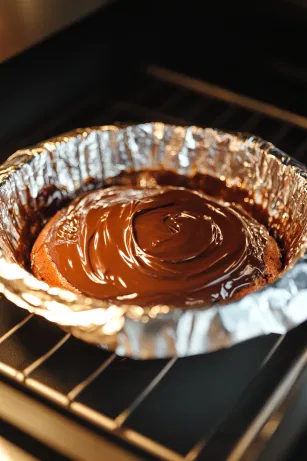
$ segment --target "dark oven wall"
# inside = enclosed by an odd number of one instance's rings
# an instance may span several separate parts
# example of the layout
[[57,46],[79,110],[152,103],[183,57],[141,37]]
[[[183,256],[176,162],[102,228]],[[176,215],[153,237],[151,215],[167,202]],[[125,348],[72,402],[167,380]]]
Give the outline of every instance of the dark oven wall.
[[162,2],[154,10],[159,46],[155,50],[152,60],[164,67],[208,81],[215,84],[285,108],[296,113],[307,114],[307,65],[305,47],[307,40],[307,3],[303,1],[285,0],[250,2],[234,1],[230,2],[218,1],[201,3],[196,0],[187,2],[179,2],[174,1]]
[[[1,128],[0,132],[1,160],[17,149],[78,126],[90,125],[97,121],[91,115],[96,111],[107,112],[111,101],[140,86],[141,72],[149,64],[154,64],[210,82],[305,115],[307,111],[307,67],[304,50],[307,31],[307,9],[285,1],[253,2],[252,8],[249,2],[211,2],[159,0],[144,3],[139,0],[126,0],[115,2],[75,25],[1,65],[0,79],[1,97],[0,112]],[[102,122],[113,122],[111,115]]]

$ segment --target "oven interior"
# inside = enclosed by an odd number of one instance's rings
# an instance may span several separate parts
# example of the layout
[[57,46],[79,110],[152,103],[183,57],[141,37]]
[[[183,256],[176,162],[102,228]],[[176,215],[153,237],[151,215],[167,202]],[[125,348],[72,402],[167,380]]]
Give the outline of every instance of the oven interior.
[[[172,1],[149,3],[147,7],[139,1],[117,2],[103,8],[92,15],[1,65],[1,161],[17,149],[77,127],[126,122],[161,121],[178,124],[195,124],[258,134],[302,162],[307,162],[307,70],[301,55],[306,34],[307,8],[291,2],[269,2],[255,6],[252,16],[246,7],[216,3],[200,14],[198,4],[193,0],[188,5]],[[29,314],[1,297],[0,304],[0,434],[9,445],[21,450],[20,455],[38,459],[117,460],[160,459],[173,461],[216,460],[282,460],[299,459],[304,448],[302,440],[307,418],[306,399],[306,362],[307,328],[305,323],[284,336],[270,335],[248,341],[232,348],[205,355],[179,359],[139,361],[117,357],[113,354],[75,339],[47,321]]]

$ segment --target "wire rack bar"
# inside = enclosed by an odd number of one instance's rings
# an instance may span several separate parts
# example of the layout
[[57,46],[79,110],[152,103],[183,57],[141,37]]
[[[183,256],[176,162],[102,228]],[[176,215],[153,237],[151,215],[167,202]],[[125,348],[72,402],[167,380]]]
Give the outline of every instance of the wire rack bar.
[[21,321],[16,325],[13,327],[3,335],[0,338],[0,344],[7,340],[10,336],[11,336],[24,325],[35,315],[33,314],[31,314]]
[[[282,381],[259,414],[257,416],[238,443],[226,461],[241,461],[246,458],[248,449],[252,447],[252,442],[261,434],[261,430],[270,419],[272,422],[276,415],[277,410],[286,398],[292,388],[305,368],[307,361],[307,348],[293,366],[287,375]],[[280,419],[279,417],[279,422],[273,426],[270,426],[273,428],[272,433],[277,429]]]
[[24,381],[25,386],[34,391],[38,394],[42,396],[47,398],[49,401],[53,402],[62,406],[68,407],[70,402],[66,395],[49,386],[46,385],[35,379],[31,378],[26,378]]
[[139,447],[164,461],[184,461],[185,457],[162,445],[152,440],[133,430],[126,428],[120,429],[121,438],[126,441]]
[[24,379],[24,377],[22,373],[16,369],[7,364],[3,362],[0,362],[0,372],[7,376],[16,380],[17,381],[22,382]]
[[143,435],[131,429],[123,427],[118,428],[116,422],[110,418],[78,402],[73,402],[71,405],[71,409],[78,415],[96,425],[117,435],[119,438],[128,442],[136,447],[140,448],[154,456],[166,461],[184,461],[184,457],[174,451]]
[[35,457],[34,457],[10,442],[0,436],[0,448],[2,453],[4,454],[3,461],[7,460],[16,461],[40,461]]
[[[78,402],[71,402],[67,396],[45,385],[34,379],[28,378],[24,382],[25,385],[40,395],[57,404],[65,408],[69,408],[74,413],[101,428],[111,433],[128,442],[138,448],[140,448],[166,461],[183,461],[184,457],[149,438],[140,434],[133,430],[119,427],[116,421]],[[171,364],[172,360],[167,363]],[[12,378],[11,374],[8,375]]]
[[121,427],[128,418],[133,412],[142,402],[153,390],[159,383],[168,372],[174,364],[176,362],[176,358],[172,358],[174,359],[169,360],[165,366],[148,385],[139,395],[132,403],[132,404],[119,415],[117,417],[115,420],[117,427]]
[[68,333],[59,341],[48,351],[32,363],[22,371],[22,372],[24,376],[25,377],[29,376],[32,372],[40,366],[49,358],[63,345],[64,345],[71,336],[70,333]]
[[281,345],[281,344],[284,340],[286,336],[285,334],[281,335],[280,336],[275,343],[269,352],[264,359],[261,364],[261,368],[265,366],[269,361],[277,350]]
[[[90,376],[80,383],[66,395],[30,377],[26,377],[16,369],[12,374],[12,368],[0,370],[5,374],[14,378],[19,382],[24,379],[24,384],[29,388],[53,402],[63,407],[68,408],[74,413],[82,417],[101,428],[115,434],[135,446],[141,448],[162,459],[168,461],[194,461],[205,445],[205,439],[198,441],[185,457],[182,456],[149,438],[142,435],[133,430],[123,427],[125,421],[158,384],[175,363],[176,359],[174,358],[167,362],[165,366],[128,408],[126,409],[115,419],[110,418],[101,413],[94,410],[81,403],[74,401],[74,398],[81,392],[99,375],[111,364],[115,357],[113,353],[103,364],[94,371]],[[280,336],[274,344],[260,366],[257,374],[274,354],[284,338]],[[64,339],[67,335],[62,340],[62,344],[57,343],[56,347],[54,347],[45,355],[49,357],[65,343]]]
[[[281,345],[286,335],[281,335],[276,341],[264,358],[255,373],[254,378],[252,378],[250,382],[242,393],[246,391],[253,381],[259,374],[265,365],[270,361]],[[186,456],[186,461],[194,461],[206,445],[206,438],[202,438],[191,449]],[[217,428],[224,419],[217,424]],[[228,415],[224,415],[224,417],[226,416]]]
[[116,357],[116,354],[112,354],[109,358],[102,363],[95,371],[88,376],[85,380],[78,384],[67,394],[67,397],[71,403],[81,392],[85,390],[85,388],[91,384],[107,367],[113,362]]
[[172,367],[176,359],[171,359],[146,388],[128,408],[121,414],[121,418],[117,420],[112,419],[74,400],[89,384],[109,366],[116,357],[114,353],[106,360],[92,373],[83,381],[76,386],[66,395],[40,382],[36,379],[32,379],[29,375],[55,353],[71,337],[68,333],[53,347],[45,354],[34,362],[24,370],[20,371],[0,362],[0,371],[9,377],[14,379],[19,382],[23,382],[25,386],[51,401],[65,408],[70,408],[71,411],[103,429],[116,434],[119,437],[137,447],[146,450],[160,458],[167,461],[183,461],[184,458],[180,455],[164,446],[130,429],[121,429],[121,426],[134,409],[145,399]]
[[302,116],[267,103],[239,94],[218,86],[166,69],[151,65],[146,68],[147,73],[156,79],[182,87],[186,89],[188,88],[198,93],[233,104],[258,113],[264,114],[269,117],[275,118],[285,122],[291,123],[307,130],[307,117]]
[[44,405],[40,402],[11,387],[4,383],[0,382],[0,390],[1,400],[0,417],[14,426],[20,429],[30,436],[39,440],[48,446],[71,459],[78,461],[96,461],[116,459],[116,461],[141,461],[142,458],[129,452],[101,435],[97,435],[93,432],[52,409]]

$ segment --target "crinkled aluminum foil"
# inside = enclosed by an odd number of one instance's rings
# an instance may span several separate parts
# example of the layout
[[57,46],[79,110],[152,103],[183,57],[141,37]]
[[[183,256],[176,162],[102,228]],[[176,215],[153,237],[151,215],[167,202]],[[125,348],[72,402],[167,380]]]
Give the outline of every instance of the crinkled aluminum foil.
[[[119,127],[109,126],[78,130],[40,144],[34,148],[18,151],[0,168],[0,291],[10,300],[19,306],[58,324],[80,339],[114,350],[117,354],[141,359],[191,355],[217,350],[256,336],[271,333],[282,334],[307,319],[307,260],[305,256],[307,229],[307,174],[302,166],[270,144],[252,136],[226,133],[207,128],[171,126],[160,123],[150,123],[134,126]],[[276,283],[231,304],[187,310],[161,305],[150,308],[127,305],[117,306],[52,287],[34,277],[25,269],[32,244],[46,220],[60,204],[72,199],[80,192],[94,187],[103,186],[106,178],[113,177],[125,170],[141,170],[145,168],[172,170],[187,175],[202,173],[225,179],[228,186],[239,186],[249,190],[251,199],[267,208],[276,236],[286,238],[286,272]],[[142,184],[146,186],[147,176],[143,175]]]

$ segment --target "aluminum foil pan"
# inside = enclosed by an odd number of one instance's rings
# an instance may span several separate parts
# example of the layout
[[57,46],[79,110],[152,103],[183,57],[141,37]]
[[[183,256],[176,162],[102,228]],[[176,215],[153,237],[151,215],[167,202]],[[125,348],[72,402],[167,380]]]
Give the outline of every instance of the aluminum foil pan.
[[[16,152],[0,169],[0,291],[16,305],[57,324],[83,340],[114,350],[117,354],[142,359],[193,355],[228,347],[253,337],[270,333],[282,334],[307,319],[307,261],[306,254],[307,220],[307,175],[304,167],[268,143],[252,136],[226,133],[208,128],[172,126],[159,123],[123,127],[109,126],[77,130],[27,149]],[[146,168],[171,170],[189,176],[196,173],[207,174],[225,180],[225,187],[239,187],[249,190],[249,201],[263,206],[267,211],[275,237],[284,239],[286,252],[285,273],[277,282],[234,303],[194,308],[189,310],[160,305],[149,308],[127,305],[120,306],[74,294],[48,285],[38,280],[27,271],[31,246],[43,225],[59,206],[74,198],[82,191],[105,185],[107,178],[115,177],[125,170],[142,170]],[[139,177],[145,187],[149,178],[146,174]]]

